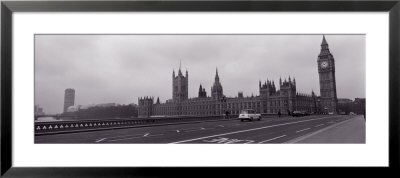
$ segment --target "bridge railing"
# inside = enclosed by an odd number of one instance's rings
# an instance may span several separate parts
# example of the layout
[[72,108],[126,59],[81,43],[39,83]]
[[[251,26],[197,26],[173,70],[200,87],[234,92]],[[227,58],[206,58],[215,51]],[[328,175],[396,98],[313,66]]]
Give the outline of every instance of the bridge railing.
[[[61,133],[68,133],[72,132],[89,131],[104,130],[109,129],[126,128],[140,126],[154,125],[161,124],[185,122],[191,122],[213,120],[230,119],[234,119],[238,118],[238,114],[234,115],[229,115],[228,118],[222,115],[206,116],[179,116],[175,117],[155,118],[146,118],[124,119],[113,119],[91,120],[81,120],[63,121],[41,122],[35,122],[34,126],[35,134],[36,135],[54,134]],[[277,114],[262,114],[262,118],[267,118],[277,116]]]
[[169,123],[188,122],[192,122],[206,120],[213,120],[224,119],[224,116],[196,116],[192,117],[179,117],[157,118],[130,119],[118,119],[96,120],[83,120],[63,121],[41,122],[35,122],[34,126],[35,134],[36,135],[63,133],[83,131],[90,131],[110,129],[123,128],[127,128],[137,126],[153,125]]

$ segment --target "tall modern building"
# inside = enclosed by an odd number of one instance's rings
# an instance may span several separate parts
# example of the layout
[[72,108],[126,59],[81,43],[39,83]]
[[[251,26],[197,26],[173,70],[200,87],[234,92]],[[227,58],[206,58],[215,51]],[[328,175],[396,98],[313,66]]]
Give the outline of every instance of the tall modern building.
[[336,113],[337,111],[337,95],[336,90],[335,67],[335,63],[334,58],[329,49],[328,44],[324,36],[323,35],[323,39],[321,45],[321,50],[317,60],[318,66],[319,79],[320,89],[320,96],[322,108],[325,112],[331,112]]
[[75,95],[75,90],[71,88],[69,88],[65,90],[64,101],[64,107],[63,111],[64,113],[67,112],[68,108],[69,107],[74,105]]
[[318,58],[318,68],[321,96],[316,96],[312,90],[309,94],[299,93],[296,89],[296,79],[289,76],[287,79],[280,79],[276,86],[275,82],[268,80],[264,82],[259,81],[259,95],[255,96],[250,96],[244,97],[242,92],[238,92],[238,96],[225,96],[223,93],[223,88],[218,74],[218,70],[216,70],[213,86],[211,88],[211,96],[207,96],[205,88],[200,84],[198,93],[198,97],[188,98],[188,71],[183,77],[180,67],[176,77],[174,70],[172,76],[172,99],[167,100],[165,103],[161,103],[158,98],[156,104],[153,97],[140,97],[138,100],[138,117],[163,116],[213,116],[227,113],[235,115],[239,114],[242,109],[254,109],[256,112],[266,114],[275,114],[279,112],[285,114],[289,114],[296,110],[301,111],[306,111],[310,113],[325,113],[332,112],[336,113],[337,103],[335,73],[335,66],[333,56],[330,52],[325,37],[323,36],[321,47],[321,51]]

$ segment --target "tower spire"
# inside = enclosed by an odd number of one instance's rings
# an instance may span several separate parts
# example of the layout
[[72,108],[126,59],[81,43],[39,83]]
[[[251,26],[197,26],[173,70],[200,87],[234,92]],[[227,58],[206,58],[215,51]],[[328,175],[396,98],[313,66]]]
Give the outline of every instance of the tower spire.
[[321,45],[327,45],[327,42],[324,35],[323,34],[323,39]]
[[216,67],[216,70],[215,81],[219,81],[218,69]]
[[181,68],[181,59],[180,62],[178,73],[179,76],[182,75]]
[[215,81],[214,83],[211,90],[212,92],[212,98],[217,99],[221,99],[219,98],[223,97],[223,91],[222,86],[219,80],[218,71],[217,67],[216,70]]

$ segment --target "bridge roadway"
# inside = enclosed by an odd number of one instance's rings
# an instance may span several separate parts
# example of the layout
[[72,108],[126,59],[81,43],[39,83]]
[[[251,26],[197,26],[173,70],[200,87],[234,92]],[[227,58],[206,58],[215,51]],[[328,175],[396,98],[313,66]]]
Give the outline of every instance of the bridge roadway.
[[241,122],[237,119],[201,122],[199,123],[179,124],[121,129],[85,132],[62,134],[35,136],[35,143],[83,143],[104,144],[127,143],[171,143],[190,144],[195,143],[208,144],[237,143],[235,144],[252,143],[284,143],[297,138],[317,131],[330,126],[339,122],[343,122],[354,117],[345,115],[321,115],[317,116],[269,118],[264,118],[260,121],[246,122]]

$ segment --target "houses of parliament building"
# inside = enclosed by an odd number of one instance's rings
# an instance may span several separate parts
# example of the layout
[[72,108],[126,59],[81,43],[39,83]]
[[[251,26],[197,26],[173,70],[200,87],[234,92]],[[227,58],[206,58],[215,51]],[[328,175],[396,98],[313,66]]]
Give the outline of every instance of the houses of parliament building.
[[161,103],[158,98],[155,102],[153,97],[140,97],[138,100],[138,117],[165,116],[208,116],[221,115],[227,113],[235,115],[239,114],[242,109],[254,109],[257,113],[268,114],[274,114],[280,112],[283,114],[289,114],[294,111],[306,111],[310,113],[327,113],[331,112],[336,113],[337,107],[336,82],[335,77],[335,65],[333,56],[330,52],[325,36],[323,36],[320,53],[317,60],[319,77],[320,96],[316,96],[313,91],[309,94],[301,94],[296,91],[296,82],[295,78],[279,79],[278,85],[278,89],[274,81],[259,82],[259,95],[255,96],[243,97],[243,93],[240,91],[236,97],[228,97],[223,94],[223,88],[218,73],[217,69],[216,72],[213,86],[211,88],[211,96],[207,96],[207,91],[200,84],[197,98],[188,98],[188,83],[189,79],[188,70],[184,75],[179,67],[177,76],[173,70],[172,77],[172,99],[167,100],[165,103]]

